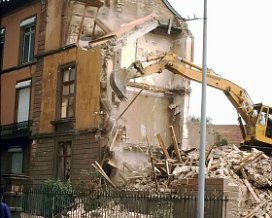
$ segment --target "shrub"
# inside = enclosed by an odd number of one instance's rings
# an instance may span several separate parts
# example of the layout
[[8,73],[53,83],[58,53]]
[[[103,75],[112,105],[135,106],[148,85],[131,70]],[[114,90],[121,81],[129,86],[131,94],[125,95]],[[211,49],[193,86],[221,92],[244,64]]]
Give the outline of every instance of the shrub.
[[72,186],[69,184],[64,183],[59,180],[47,180],[42,184],[43,202],[42,207],[43,207],[42,211],[42,215],[48,217],[52,217],[55,215],[60,213],[71,205],[74,199],[73,197],[73,193]]

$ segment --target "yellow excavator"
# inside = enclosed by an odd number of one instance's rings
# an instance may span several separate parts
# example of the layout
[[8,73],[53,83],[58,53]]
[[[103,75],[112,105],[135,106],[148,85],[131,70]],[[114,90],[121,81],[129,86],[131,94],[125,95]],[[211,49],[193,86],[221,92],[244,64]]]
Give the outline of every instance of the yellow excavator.
[[[207,69],[207,85],[209,86],[223,91],[226,96],[235,108],[237,111],[239,124],[243,140],[240,146],[250,148],[255,147],[259,149],[267,151],[271,154],[272,152],[272,107],[261,104],[263,103],[254,104],[245,90],[236,84],[228,80],[223,78],[210,69]],[[165,68],[173,73],[180,75],[188,79],[201,83],[202,81],[202,67],[197,65],[192,62],[179,57],[174,53],[170,52],[162,56],[153,58],[151,59],[152,63],[144,68],[142,61],[135,61],[127,68],[122,68],[117,71],[113,71],[110,76],[111,87],[121,101],[126,99],[126,87],[131,79],[135,78],[142,77],[156,73],[162,73]]]

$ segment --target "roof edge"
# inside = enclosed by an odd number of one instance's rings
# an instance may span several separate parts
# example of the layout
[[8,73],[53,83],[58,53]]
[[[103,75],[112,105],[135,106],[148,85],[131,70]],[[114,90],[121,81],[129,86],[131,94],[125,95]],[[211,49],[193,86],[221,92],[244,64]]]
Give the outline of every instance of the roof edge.
[[168,9],[169,10],[170,10],[175,16],[184,21],[186,21],[186,19],[179,14],[172,6],[167,0],[162,0],[162,1]]

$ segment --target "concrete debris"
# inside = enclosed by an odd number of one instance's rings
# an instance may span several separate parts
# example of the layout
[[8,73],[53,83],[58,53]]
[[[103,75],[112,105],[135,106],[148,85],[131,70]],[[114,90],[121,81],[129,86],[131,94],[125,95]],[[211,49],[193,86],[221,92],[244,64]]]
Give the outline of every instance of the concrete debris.
[[[240,150],[236,145],[226,145],[217,147],[215,146],[211,149],[207,148],[206,161],[206,178],[225,178],[229,185],[238,187],[241,197],[239,201],[240,212],[242,213],[242,217],[272,217],[272,158],[267,156],[262,152],[256,149],[247,150]],[[164,191],[162,192],[177,190],[182,180],[198,177],[199,163],[199,152],[196,148],[189,151],[180,151],[179,160],[177,159],[177,155],[165,155],[165,146],[159,146],[155,152],[153,147],[152,155],[149,159],[154,164],[150,164],[140,171],[135,171],[132,166],[124,167],[114,172],[122,175],[122,183],[116,185],[126,190],[145,191]],[[171,152],[175,154],[176,152]]]

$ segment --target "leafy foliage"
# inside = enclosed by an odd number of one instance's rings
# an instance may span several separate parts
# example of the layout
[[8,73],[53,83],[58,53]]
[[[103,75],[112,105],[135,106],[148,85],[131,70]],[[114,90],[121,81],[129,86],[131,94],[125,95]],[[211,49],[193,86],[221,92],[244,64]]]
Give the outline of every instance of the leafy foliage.
[[70,183],[63,183],[62,181],[58,180],[47,180],[43,183],[42,187],[44,191],[49,191],[55,193],[67,193],[72,192],[72,187]]
[[217,132],[215,132],[215,142],[217,146],[221,146],[226,145],[229,143],[227,139],[223,138],[222,135],[221,135]]
[[67,208],[72,204],[74,200],[72,187],[70,184],[61,182],[60,180],[46,180],[42,185],[42,191],[43,195],[42,202],[46,206],[42,208],[49,208],[46,210],[42,211],[42,215],[47,217],[48,216],[53,216],[60,213]]

